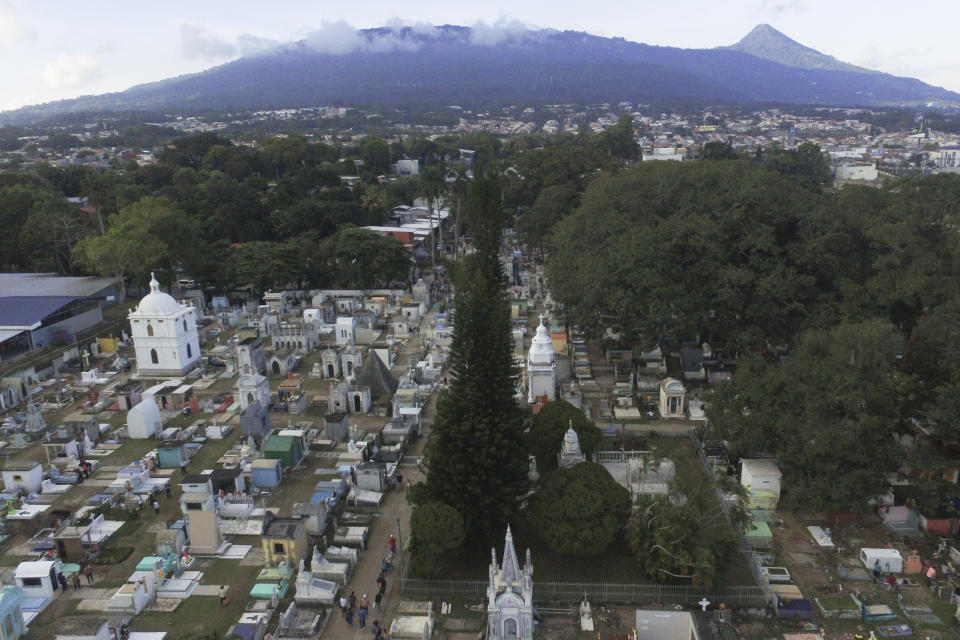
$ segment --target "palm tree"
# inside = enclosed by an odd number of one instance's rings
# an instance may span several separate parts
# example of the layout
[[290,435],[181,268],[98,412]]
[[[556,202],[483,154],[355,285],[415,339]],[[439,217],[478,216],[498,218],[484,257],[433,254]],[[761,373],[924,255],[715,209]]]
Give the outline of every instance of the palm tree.
[[[441,165],[433,165],[425,168],[424,172],[420,176],[420,185],[418,190],[418,194],[427,200],[430,222],[432,227],[434,218],[433,214],[435,206],[445,192],[446,183]],[[436,263],[436,239],[431,238],[431,255],[432,265],[435,269]],[[439,232],[439,240],[442,246],[443,239],[442,232],[442,224],[438,224]]]
[[460,239],[462,215],[463,204],[465,200],[468,188],[468,180],[465,168],[462,165],[455,168],[455,180],[452,186],[450,199],[454,210],[454,227],[455,237],[454,260],[459,259],[460,253]]

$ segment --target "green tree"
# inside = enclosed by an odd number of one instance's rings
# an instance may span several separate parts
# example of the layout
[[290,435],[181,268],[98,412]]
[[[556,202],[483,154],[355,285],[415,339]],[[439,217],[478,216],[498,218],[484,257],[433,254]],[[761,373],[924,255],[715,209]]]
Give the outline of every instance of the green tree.
[[557,468],[557,456],[561,449],[565,433],[572,426],[578,436],[582,452],[589,458],[602,439],[602,431],[584,415],[582,410],[578,409],[563,399],[546,403],[533,418],[527,437],[529,451],[537,458],[538,469],[542,474]]
[[388,285],[392,282],[404,281],[408,278],[410,267],[410,259],[404,246],[399,240],[391,236],[384,236],[366,229],[346,227],[324,241],[323,253],[328,270],[333,273],[337,283],[344,288],[368,289]]
[[461,547],[465,540],[464,520],[455,508],[439,502],[427,502],[415,506],[411,514],[410,522],[411,536],[410,548],[411,552],[412,571],[415,575],[430,578],[438,576],[451,552]]
[[19,240],[20,233],[35,203],[41,192],[37,187],[20,184],[11,184],[7,186],[0,187],[0,226],[6,231],[0,238],[0,266],[5,270],[14,270],[18,266],[22,267],[24,263],[23,250]]
[[160,160],[170,166],[200,168],[204,158],[211,148],[218,146],[230,146],[231,142],[212,133],[203,133],[175,139],[170,143],[160,155]]
[[795,149],[786,150],[775,147],[767,152],[761,162],[763,167],[776,172],[795,181],[805,188],[813,190],[821,190],[832,183],[832,176],[827,157],[816,143],[804,142]]
[[530,503],[531,518],[539,534],[553,552],[566,555],[585,556],[601,554],[606,550],[626,523],[631,509],[631,500],[629,492],[615,481],[603,466],[590,462],[584,462],[567,469],[556,469],[544,475]]
[[886,473],[895,469],[903,455],[894,437],[900,418],[902,375],[895,366],[902,349],[902,338],[886,321],[874,320],[856,324],[842,324],[826,331],[808,331],[800,339],[794,354],[783,362],[768,363],[758,358],[742,359],[731,382],[718,388],[708,409],[714,436],[730,441],[733,452],[747,457],[751,452],[768,452],[776,457],[783,473],[783,502],[815,510],[823,507],[863,509],[868,499],[886,492]]
[[454,331],[450,352],[450,388],[438,397],[436,418],[426,452],[428,466],[427,493],[437,500],[454,507],[463,517],[473,544],[483,549],[500,536],[526,490],[527,461],[523,439],[523,419],[515,398],[517,374],[512,355],[509,310],[499,253],[504,217],[500,204],[500,191],[494,179],[482,176],[473,183],[468,198],[472,233],[476,251],[459,263],[455,274]]
[[364,137],[360,144],[360,155],[364,163],[364,167],[375,172],[386,173],[390,171],[390,150],[388,145],[381,137],[374,135],[369,135]]
[[77,261],[87,269],[103,276],[114,276],[120,289],[120,300],[125,300],[127,279],[143,284],[148,281],[150,272],[157,269],[166,268],[186,257],[184,250],[191,242],[191,236],[195,235],[192,222],[170,202],[162,198],[146,197],[110,217],[110,229],[105,235],[87,237],[77,245],[74,251]]
[[799,249],[816,231],[803,228],[802,219],[823,204],[823,196],[805,190],[790,181],[739,161],[688,163],[639,163],[611,178],[598,179],[585,192],[579,208],[558,223],[551,238],[546,270],[553,297],[561,304],[570,321],[598,335],[604,318],[652,343],[664,335],[703,340],[716,336],[750,349],[791,340],[820,304],[834,305],[836,282],[828,278],[818,281],[819,268]]
[[648,577],[657,581],[690,580],[696,587],[711,588],[716,585],[723,570],[737,551],[737,537],[714,494],[712,484],[707,480],[685,488],[680,495],[641,499],[628,528],[628,543],[642,572]]
[[594,141],[596,145],[611,158],[628,161],[637,160],[641,153],[634,134],[633,125],[633,116],[626,114],[618,119],[617,123],[601,132]]
[[294,257],[284,244],[264,241],[252,241],[233,248],[229,256],[231,281],[246,284],[252,284],[255,290],[260,294],[274,287],[285,287],[289,283],[297,280],[298,270],[293,261]]
[[50,192],[42,192],[33,202],[29,215],[20,230],[18,238],[21,254],[28,267],[37,271],[53,271],[66,275],[74,275],[74,265],[73,249],[88,232],[79,216],[78,211],[57,194]]
[[556,224],[574,210],[579,203],[580,195],[573,187],[565,185],[553,185],[543,189],[537,197],[533,205],[520,216],[517,222],[518,229],[523,233],[526,244],[532,248],[544,250],[548,238]]
[[737,159],[738,155],[729,142],[710,141],[706,143],[703,147],[701,154],[701,158],[707,160],[726,160]]

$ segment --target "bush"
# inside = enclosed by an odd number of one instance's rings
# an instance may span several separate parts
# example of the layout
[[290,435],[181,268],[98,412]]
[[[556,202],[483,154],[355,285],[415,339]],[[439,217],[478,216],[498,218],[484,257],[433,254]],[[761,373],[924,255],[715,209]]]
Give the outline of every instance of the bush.
[[557,469],[543,476],[539,487],[531,502],[531,517],[541,536],[551,550],[560,554],[585,556],[602,554],[613,541],[626,522],[631,510],[631,500],[629,492],[615,481],[603,467],[591,462],[585,462],[566,469]]
[[452,551],[462,546],[465,540],[465,530],[462,516],[454,508],[439,502],[429,502],[415,506],[411,516],[411,561],[414,574],[424,577],[434,577],[440,572],[445,557]]

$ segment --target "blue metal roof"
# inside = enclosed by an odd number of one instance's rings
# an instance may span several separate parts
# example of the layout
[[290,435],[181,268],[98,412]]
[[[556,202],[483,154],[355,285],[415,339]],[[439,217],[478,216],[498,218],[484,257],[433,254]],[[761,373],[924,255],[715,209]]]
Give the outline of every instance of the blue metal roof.
[[10,296],[8,297],[0,297],[0,328],[7,329],[34,329],[38,327],[44,318],[58,311],[68,304],[79,298],[75,296]]

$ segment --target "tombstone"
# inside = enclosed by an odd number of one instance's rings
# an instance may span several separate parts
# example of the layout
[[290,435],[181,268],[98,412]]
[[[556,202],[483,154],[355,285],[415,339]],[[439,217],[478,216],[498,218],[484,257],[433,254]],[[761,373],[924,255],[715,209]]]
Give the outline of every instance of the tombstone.
[[346,412],[327,414],[324,418],[326,438],[334,442],[342,442],[346,440],[349,434],[349,427]]

